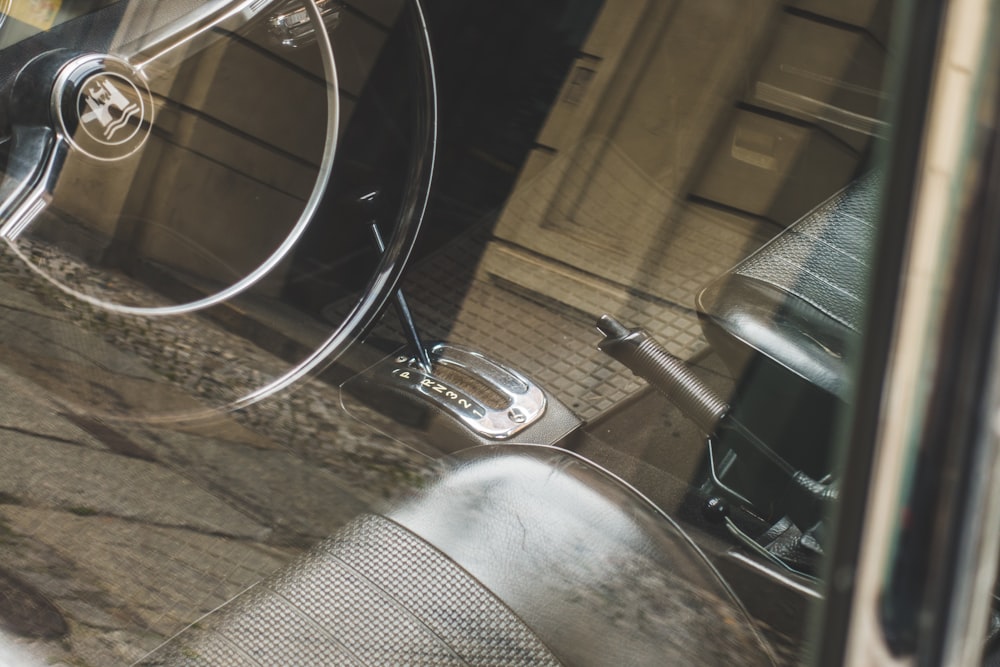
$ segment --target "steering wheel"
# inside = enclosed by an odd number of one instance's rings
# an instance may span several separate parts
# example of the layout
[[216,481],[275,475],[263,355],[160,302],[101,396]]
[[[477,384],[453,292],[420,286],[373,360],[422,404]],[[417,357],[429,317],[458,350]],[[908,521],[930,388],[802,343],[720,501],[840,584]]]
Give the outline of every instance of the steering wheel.
[[[8,128],[0,194],[0,241],[41,280],[90,307],[124,317],[159,318],[186,316],[221,304],[268,279],[286,260],[317,213],[331,177],[340,126],[340,90],[333,46],[325,28],[309,31],[315,43],[308,58],[295,39],[284,47],[282,65],[312,90],[308,103],[290,97],[289,90],[269,90],[278,79],[259,72],[232,72],[225,48],[264,52],[255,37],[281,27],[323,26],[335,3],[322,0],[164,0],[93,0],[82,15],[21,17],[16,7],[0,14],[0,83],[8,90],[6,109],[0,109],[0,125]],[[409,13],[416,39],[419,74],[412,157],[396,223],[378,265],[353,308],[305,360],[257,389],[231,401],[228,408],[242,407],[288,385],[337,357],[372,322],[390,297],[413,246],[428,199],[436,143],[436,99],[434,75],[423,12],[417,0],[410,0]],[[163,245],[180,264],[179,272],[211,266],[206,275],[197,275],[197,296],[169,301],[163,295],[110,288],[104,279],[80,280],[61,255],[100,269],[115,256],[137,251],[162,264]],[[239,172],[239,187],[208,187],[192,194],[184,159],[202,166],[215,179],[226,170]],[[229,97],[256,86],[256,96],[240,111],[239,100],[222,101],[212,87],[227,77],[241,79]],[[220,104],[237,107],[225,134],[205,132],[219,122],[213,113]],[[260,129],[253,120],[273,107],[287,116],[283,126]],[[253,183],[266,189],[271,199],[257,203]],[[246,240],[255,233],[265,242]],[[215,247],[204,240],[214,234]],[[257,59],[266,65],[275,58]]]

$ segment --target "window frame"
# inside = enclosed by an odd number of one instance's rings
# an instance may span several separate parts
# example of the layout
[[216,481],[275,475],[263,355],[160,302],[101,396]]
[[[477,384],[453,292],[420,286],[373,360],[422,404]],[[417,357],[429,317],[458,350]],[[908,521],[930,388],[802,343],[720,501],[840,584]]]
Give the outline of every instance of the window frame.
[[870,664],[980,664],[1000,539],[1000,493],[993,482],[1000,474],[995,416],[1000,399],[1000,332],[996,294],[1000,294],[1000,231],[994,221],[1000,210],[1000,172],[997,165],[997,67],[1000,62],[996,9],[988,0],[954,0],[950,2],[896,3],[894,104],[888,115],[894,129],[882,162],[886,167],[879,242],[874,257],[875,271],[854,407],[845,424],[844,484],[826,576],[826,601],[812,628],[815,665]]

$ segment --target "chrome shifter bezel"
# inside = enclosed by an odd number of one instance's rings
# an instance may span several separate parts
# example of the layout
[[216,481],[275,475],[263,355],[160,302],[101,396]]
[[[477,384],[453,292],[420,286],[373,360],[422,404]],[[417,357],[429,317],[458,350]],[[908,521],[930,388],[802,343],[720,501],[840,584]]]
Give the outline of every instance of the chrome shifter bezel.
[[499,409],[490,407],[467,392],[440,378],[434,372],[426,373],[414,357],[403,355],[388,358],[374,368],[376,378],[392,387],[416,395],[438,407],[457,420],[474,433],[488,439],[507,440],[539,420],[545,412],[547,400],[544,392],[524,375],[471,349],[447,343],[436,343],[429,348],[433,367],[441,366],[453,369],[480,381],[506,399],[507,404]]

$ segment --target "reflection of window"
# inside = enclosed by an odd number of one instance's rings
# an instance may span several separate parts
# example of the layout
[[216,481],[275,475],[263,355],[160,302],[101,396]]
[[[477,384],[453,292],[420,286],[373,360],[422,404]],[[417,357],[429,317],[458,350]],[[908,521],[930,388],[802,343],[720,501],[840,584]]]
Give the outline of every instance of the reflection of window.
[[50,29],[58,25],[108,6],[120,0],[91,0],[83,2],[71,2],[64,8],[62,0],[0,0],[0,49],[10,46],[39,33]]
[[596,74],[595,70],[588,67],[581,66],[577,66],[574,70],[571,76],[565,93],[563,99],[566,103],[573,104],[579,104],[586,93],[589,84]]
[[26,0],[13,3],[6,12],[10,17],[39,30],[45,31],[55,25],[62,4],[61,0]]

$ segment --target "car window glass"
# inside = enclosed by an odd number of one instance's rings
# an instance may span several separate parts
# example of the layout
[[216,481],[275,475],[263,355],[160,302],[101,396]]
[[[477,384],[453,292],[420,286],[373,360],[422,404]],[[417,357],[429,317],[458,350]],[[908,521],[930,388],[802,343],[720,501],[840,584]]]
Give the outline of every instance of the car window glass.
[[[648,621],[654,635],[676,622],[706,647],[716,632],[763,663],[793,664],[807,656],[807,615],[819,597],[830,510],[838,500],[838,427],[852,401],[881,198],[892,6],[889,1],[575,0],[483,4],[456,0],[15,2],[0,5],[0,381],[8,387],[0,421],[0,591],[31,616],[0,605],[0,627],[32,656],[97,664],[130,663],[275,571],[358,516],[398,496],[452,497],[459,485],[440,471],[528,445],[532,462],[563,454],[593,492],[579,510],[635,502],[637,531],[654,524],[675,554],[676,571],[651,557],[644,571],[620,565],[647,604],[678,574],[706,596],[681,623],[665,612]],[[477,536],[463,553],[490,554],[500,540],[445,521],[447,536]],[[630,632],[644,633],[643,619],[626,618]],[[604,590],[624,610],[635,601]]]

